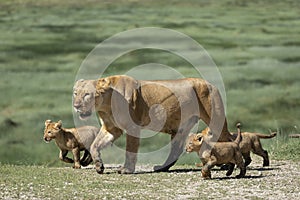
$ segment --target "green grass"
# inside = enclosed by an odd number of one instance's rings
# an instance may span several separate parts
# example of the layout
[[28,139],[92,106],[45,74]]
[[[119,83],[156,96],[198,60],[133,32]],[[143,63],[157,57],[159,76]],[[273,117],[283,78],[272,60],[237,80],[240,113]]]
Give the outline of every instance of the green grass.
[[[300,100],[299,85],[300,61],[299,57],[300,39],[299,3],[295,1],[214,1],[174,1],[170,2],[156,1],[124,1],[104,2],[60,1],[56,0],[46,1],[35,1],[31,0],[19,1],[1,0],[0,5],[0,90],[1,94],[0,109],[0,163],[65,166],[58,160],[58,150],[53,143],[47,145],[41,140],[45,119],[62,120],[65,127],[74,127],[71,103],[72,89],[76,74],[83,60],[96,45],[116,33],[138,27],[160,27],[173,29],[189,35],[205,48],[218,66],[225,84],[227,101],[227,113],[230,130],[234,131],[236,121],[242,121],[244,130],[268,133],[269,129],[281,131],[281,135],[269,141],[263,141],[265,148],[269,150],[273,158],[300,160],[297,148],[299,140],[286,139],[288,134],[299,133]],[[125,73],[135,66],[153,62],[167,65],[175,68],[185,76],[195,76],[195,73],[187,62],[176,56],[166,52],[157,50],[138,50],[125,55],[114,62],[104,74],[108,75]],[[152,151],[168,143],[168,136],[161,135],[151,142],[144,140],[141,152]],[[180,162],[195,163],[195,157],[184,156]],[[103,155],[108,161],[112,154],[108,149]],[[124,137],[115,144],[124,147]],[[117,156],[116,161],[122,162],[123,156]],[[149,77],[155,78],[155,74],[149,73]],[[15,127],[10,121],[17,122]],[[122,47],[121,43],[116,46]]]

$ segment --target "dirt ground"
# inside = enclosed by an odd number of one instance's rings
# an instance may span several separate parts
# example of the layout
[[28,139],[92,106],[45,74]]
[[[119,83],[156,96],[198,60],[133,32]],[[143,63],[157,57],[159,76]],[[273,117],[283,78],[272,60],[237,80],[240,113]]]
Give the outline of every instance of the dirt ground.
[[[170,197],[177,199],[254,199],[300,199],[300,162],[284,161],[279,161],[271,160],[271,163],[269,167],[262,167],[262,160],[259,158],[255,158],[247,169],[246,177],[242,179],[236,179],[234,176],[226,177],[226,171],[222,171],[215,167],[212,173],[212,180],[203,180],[201,177],[201,169],[196,167],[192,170],[172,167],[176,169],[171,170],[170,177],[170,185],[175,184],[171,181],[177,178],[176,176],[181,176],[185,173],[187,173],[188,181],[183,179],[181,183],[175,183],[182,187],[176,187],[176,189]],[[137,170],[140,173],[153,171],[151,167],[139,166]],[[239,171],[236,169],[233,175],[237,175]]]
[[194,165],[176,165],[168,172],[157,173],[152,171],[154,165],[137,165],[136,174],[122,175],[118,174],[117,170],[120,165],[105,165],[105,173],[100,175],[96,173],[93,165],[80,169],[74,169],[69,166],[56,168],[52,167],[38,166],[20,166],[0,165],[0,199],[144,199],[223,199],[285,199],[300,199],[300,162],[271,160],[269,167],[262,167],[262,158],[254,158],[254,160],[248,168],[245,178],[237,179],[234,177],[240,172],[236,169],[231,177],[226,177],[226,171],[223,171],[218,168],[213,168],[211,180],[205,180],[201,178],[201,168]]

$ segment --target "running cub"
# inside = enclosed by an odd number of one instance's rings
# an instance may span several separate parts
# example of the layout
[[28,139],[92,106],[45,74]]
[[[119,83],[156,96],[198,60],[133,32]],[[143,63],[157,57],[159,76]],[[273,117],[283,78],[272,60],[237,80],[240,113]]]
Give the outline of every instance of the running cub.
[[241,138],[240,124],[238,122],[237,126],[238,134],[234,142],[220,142],[212,143],[209,141],[212,134],[210,130],[207,135],[202,135],[202,133],[190,135],[187,141],[186,147],[186,151],[189,152],[196,151],[198,154],[203,164],[202,171],[202,177],[206,179],[211,178],[211,169],[216,165],[228,164],[229,168],[225,176],[230,176],[234,169],[235,163],[240,169],[240,173],[235,177],[239,178],[244,177],[246,173],[246,169],[245,164],[243,160],[242,154],[240,150],[239,145]]
[[[242,139],[239,145],[242,154],[245,161],[245,165],[247,166],[251,163],[252,159],[251,160],[250,152],[252,152],[262,157],[263,159],[263,166],[269,166],[270,161],[269,163],[268,151],[264,150],[261,144],[260,139],[268,139],[272,138],[276,136],[276,132],[274,132],[269,135],[259,133],[243,132],[241,133]],[[196,147],[199,142],[200,141],[190,139],[190,142],[194,141],[194,144],[187,144],[186,148],[188,152],[192,152],[195,145],[196,145]],[[210,134],[209,133],[209,128],[205,128],[201,133],[202,136]],[[231,136],[232,140],[236,139],[237,135],[238,134],[232,133],[231,132]]]
[[[46,120],[45,122],[44,139],[47,143],[54,139],[56,143],[60,150],[59,158],[63,161],[69,163],[74,163],[73,168],[81,168],[81,166],[87,166],[92,162],[92,158],[90,152],[89,154],[90,147],[95,138],[99,132],[99,128],[91,126],[84,126],[77,129],[73,128],[68,129],[62,128],[62,121],[60,120],[57,122],[51,122],[51,120]],[[72,151],[74,160],[67,157],[68,151]],[[85,151],[83,156],[80,160],[80,151]]]

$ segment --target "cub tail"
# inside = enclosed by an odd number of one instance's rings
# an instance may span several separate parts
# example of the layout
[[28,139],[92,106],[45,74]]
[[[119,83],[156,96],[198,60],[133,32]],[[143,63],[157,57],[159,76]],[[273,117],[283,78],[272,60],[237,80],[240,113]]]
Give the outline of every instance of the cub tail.
[[242,138],[241,137],[241,131],[240,126],[241,128],[241,123],[237,123],[236,128],[237,126],[238,133],[236,138],[234,142],[238,144],[239,144]]
[[273,132],[269,135],[258,133],[253,133],[261,139],[269,139],[275,137],[277,134],[277,132]]

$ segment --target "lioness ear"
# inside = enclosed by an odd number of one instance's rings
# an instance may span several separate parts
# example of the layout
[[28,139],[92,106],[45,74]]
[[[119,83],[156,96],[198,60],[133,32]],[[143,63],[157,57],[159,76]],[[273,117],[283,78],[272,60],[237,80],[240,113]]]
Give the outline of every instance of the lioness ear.
[[48,119],[48,120],[45,121],[45,126],[49,126],[47,125],[51,123],[51,122],[52,121]]
[[56,128],[60,129],[62,126],[62,121],[60,120],[53,126]]
[[138,82],[134,79],[131,77],[123,75],[119,76],[115,76],[109,77],[106,78],[109,79],[110,83],[110,87],[122,95],[128,103],[131,103],[133,101],[133,97],[136,96],[135,92],[138,87]]
[[95,83],[96,93],[95,91],[95,96],[99,96],[101,92],[102,92],[110,88],[111,81],[107,78],[102,78],[98,79]]

